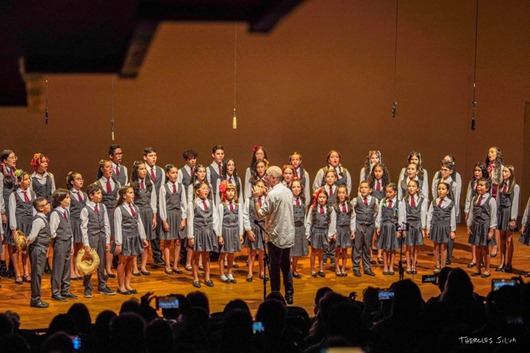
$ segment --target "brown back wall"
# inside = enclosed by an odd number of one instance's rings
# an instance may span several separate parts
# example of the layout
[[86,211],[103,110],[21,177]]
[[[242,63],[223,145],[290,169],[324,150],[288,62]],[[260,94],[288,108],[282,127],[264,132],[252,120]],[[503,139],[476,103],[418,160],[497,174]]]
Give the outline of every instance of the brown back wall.
[[[272,163],[283,164],[295,149],[303,154],[306,167],[312,175],[325,163],[325,157],[330,148],[341,151],[344,163],[356,180],[368,149],[380,149],[394,179],[410,150],[421,150],[431,177],[444,154],[456,155],[458,168],[467,186],[473,163],[484,160],[488,146],[500,146],[507,162],[515,165],[526,204],[528,184],[522,181],[524,105],[530,98],[530,47],[526,41],[530,36],[530,2],[522,0],[480,2],[478,39],[476,131],[470,131],[474,53],[475,0],[420,0],[400,1],[395,86],[394,77],[395,0],[350,1],[328,0],[309,0],[281,22],[271,35],[247,34],[245,25],[237,25],[237,97],[238,129],[232,130],[234,71],[234,24],[168,23],[160,26],[137,80],[116,80],[114,89],[116,141],[124,147],[126,166],[141,158],[143,147],[151,145],[157,148],[160,165],[170,162],[182,165],[181,152],[188,148],[198,149],[202,163],[209,164],[211,146],[220,143],[225,145],[228,156],[235,156],[241,174],[250,162],[252,144],[266,145]],[[80,170],[89,182],[95,178],[98,160],[104,157],[111,138],[112,76],[61,76],[49,76],[49,123],[45,126],[43,114],[31,113],[24,109],[0,109],[2,132],[1,146],[15,150],[19,157],[18,167],[28,169],[33,152],[42,151],[51,157],[50,171],[56,175],[57,184],[62,184],[67,170]],[[397,118],[390,117],[393,97],[398,101]]]

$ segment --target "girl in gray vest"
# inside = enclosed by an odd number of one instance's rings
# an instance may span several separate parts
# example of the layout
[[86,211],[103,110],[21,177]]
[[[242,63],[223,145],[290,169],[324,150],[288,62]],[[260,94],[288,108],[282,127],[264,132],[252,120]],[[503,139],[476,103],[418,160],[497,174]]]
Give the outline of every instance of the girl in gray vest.
[[[336,236],[336,214],[332,206],[328,206],[328,193],[322,188],[317,190],[313,203],[308,212],[305,223],[306,225],[306,238],[310,241],[311,249],[310,264],[312,277],[325,277],[323,257],[324,249],[329,248],[329,244]],[[319,262],[319,270],[315,272],[315,257]]]
[[[486,278],[490,276],[490,256],[489,247],[493,242],[495,229],[497,228],[497,206],[494,198],[489,193],[491,186],[491,181],[483,178],[478,181],[477,188],[477,195],[472,201],[467,222],[467,228],[469,236],[469,241],[476,246],[477,269],[471,276],[479,276]],[[483,260],[485,270],[481,274],[481,269]]]
[[435,266],[434,273],[440,272],[441,267],[445,266],[447,258],[447,245],[450,240],[455,238],[456,226],[456,207],[450,196],[450,185],[446,182],[438,182],[437,191],[438,197],[431,202],[427,213],[426,228],[426,233],[434,243],[434,260]]
[[[146,163],[139,161],[134,161],[131,179],[131,186],[134,190],[135,195],[134,202],[138,208],[140,217],[143,225],[147,240],[152,243],[156,238],[155,230],[157,226],[157,199],[155,183],[147,177],[148,173]],[[139,276],[140,274],[148,276],[150,273],[147,269],[148,247],[141,255],[141,267],[138,272],[138,263],[134,261],[133,276]]]
[[516,222],[518,215],[520,187],[515,183],[514,165],[507,165],[503,167],[502,174],[503,180],[499,186],[499,191],[497,194],[498,220],[498,224],[496,232],[500,241],[500,246],[501,262],[500,266],[495,269],[497,271],[512,273],[512,261],[514,248],[513,245],[513,232],[516,226]]
[[117,272],[118,272],[118,288],[117,292],[122,295],[137,294],[138,290],[131,288],[131,280],[134,264],[138,255],[141,255],[149,244],[147,240],[144,228],[138,207],[134,203],[135,196],[134,189],[130,186],[124,186],[119,189],[118,193],[119,197],[114,211],[115,239],[113,252],[119,256]]
[[291,188],[294,198],[293,208],[295,227],[295,242],[290,252],[292,260],[292,272],[294,278],[303,278],[297,271],[297,265],[299,257],[307,256],[308,252],[308,241],[305,236],[305,225],[304,223],[307,209],[306,204],[302,180],[294,179],[291,184]]
[[352,248],[352,240],[354,233],[354,214],[347,191],[346,185],[341,185],[337,187],[337,199],[333,206],[336,216],[336,233],[335,262],[335,272],[337,277],[343,277],[347,276],[346,269],[348,249]]
[[398,234],[396,231],[396,227],[398,220],[398,212],[397,185],[394,183],[389,183],[385,189],[385,198],[379,203],[379,211],[376,217],[376,234],[378,238],[378,248],[382,249],[383,261],[383,275],[394,275],[395,251],[401,247],[402,241],[398,240]]
[[428,207],[428,201],[420,193],[420,183],[416,180],[412,179],[408,181],[407,193],[401,202],[399,208],[399,224],[409,224],[408,229],[402,233],[405,237],[407,273],[410,274],[416,274],[417,251],[417,247],[423,245],[423,238],[425,235],[424,229],[426,226],[426,215]]
[[82,176],[79,172],[71,171],[67,174],[66,181],[67,188],[70,192],[70,196],[71,202],[69,210],[70,212],[70,222],[72,230],[74,245],[74,253],[71,259],[71,280],[80,280],[84,278],[79,274],[75,263],[78,251],[82,246],[81,223],[80,216],[81,210],[86,206],[87,196],[81,189],[83,187],[84,181]]
[[192,263],[193,271],[193,286],[197,288],[201,287],[198,277],[199,264],[199,260],[202,255],[206,286],[211,287],[214,285],[210,277],[210,264],[209,251],[219,252],[219,244],[223,245],[223,237],[215,232],[219,229],[218,216],[213,203],[209,198],[210,188],[206,182],[200,182],[195,189],[195,198],[188,205],[188,213],[187,217],[188,221],[187,228],[188,234],[187,234],[189,246],[193,248],[193,259]]
[[[254,222],[257,221],[264,229],[265,225],[265,219],[259,219],[255,210],[253,197],[251,196],[244,204],[243,218],[245,234],[244,241],[244,245],[248,250],[248,273],[246,279],[247,282],[253,282],[253,269],[256,255],[258,256],[259,272],[259,276],[262,280],[264,276],[264,235],[262,229]],[[266,187],[263,180],[258,180],[252,187],[257,186],[262,193],[257,200],[260,204],[264,204]]]
[[35,198],[35,194],[29,189],[31,182],[29,174],[21,170],[14,172],[18,182],[13,193],[9,196],[9,225],[10,231],[6,233],[6,242],[8,246],[15,274],[15,284],[21,284],[24,282],[30,282],[31,278],[29,274],[30,270],[29,258],[27,252],[22,252],[22,263],[24,276],[21,275],[19,267],[19,250],[15,245],[13,235],[15,231],[20,230],[27,236],[30,234],[33,217],[36,212],[32,202]]
[[[182,270],[178,268],[181,250],[181,245],[185,239],[186,215],[186,193],[183,184],[177,182],[178,174],[177,168],[172,163],[165,166],[167,182],[161,187],[159,196],[160,204],[160,218],[162,222],[162,227],[161,240],[163,243],[163,249],[165,265],[165,274],[172,274],[174,273],[182,274]],[[174,265],[171,267],[170,247],[172,242],[174,243]]]
[[9,222],[8,218],[9,214],[9,198],[15,187],[17,182],[15,174],[16,169],[16,165],[18,158],[12,150],[7,149],[2,151],[0,158],[0,202],[2,217],[2,226],[0,229],[0,277],[10,277],[10,274],[7,268],[5,259],[6,249],[5,238],[2,242],[2,238],[7,237],[7,233],[9,232]]
[[[221,281],[227,283],[236,283],[232,271],[234,260],[234,253],[241,251],[241,245],[243,241],[243,209],[238,201],[236,185],[224,181],[219,188],[219,193],[222,201],[218,204],[217,209],[219,220],[219,228],[217,234],[221,234],[223,239],[223,243],[220,247],[219,268]],[[225,257],[227,260],[227,275],[225,275],[224,269]]]
[[[388,170],[385,164],[381,163],[376,163],[372,168],[372,170],[368,177],[369,186],[372,191],[371,195],[377,199],[378,206],[385,197],[385,191],[386,187],[390,182],[390,178]],[[377,245],[377,237],[374,235],[372,245],[370,251],[371,252],[370,256],[372,259],[374,254],[377,250],[377,262],[375,259],[370,261],[372,265],[378,263],[383,265],[382,249],[379,249]]]

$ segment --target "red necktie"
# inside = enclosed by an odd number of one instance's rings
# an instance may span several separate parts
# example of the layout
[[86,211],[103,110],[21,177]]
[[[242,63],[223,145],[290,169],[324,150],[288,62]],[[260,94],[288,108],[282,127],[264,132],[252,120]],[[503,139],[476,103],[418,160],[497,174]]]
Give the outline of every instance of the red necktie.
[[329,187],[329,191],[328,194],[330,198],[333,194],[333,189],[331,185]]
[[222,174],[222,164],[218,164],[218,172],[221,177]]
[[416,207],[415,199],[414,196],[411,197],[410,206],[414,208]]
[[262,206],[262,201],[261,196],[258,200],[259,205]]
[[141,189],[145,189],[144,180],[141,180],[140,183],[140,187]]
[[482,201],[482,195],[479,195],[478,201],[477,202],[477,206],[480,206]]
[[233,212],[234,210],[234,208],[232,202],[230,202],[229,207],[230,211]]
[[320,214],[324,214],[324,210],[323,206],[320,206]]
[[136,213],[132,205],[133,204],[129,204],[129,208],[131,212],[131,215],[134,217],[136,217]]
[[392,208],[392,200],[389,200],[387,206],[388,208]]
[[440,198],[438,205],[438,207],[441,207],[443,202],[443,198]]
[[298,169],[295,170],[295,175],[297,179],[300,179],[300,177]]
[[345,203],[343,203],[342,206],[342,211],[343,213],[347,213],[347,208]]
[[68,217],[66,209],[64,212],[63,210],[63,213],[64,219],[68,221]]
[[300,200],[298,197],[296,200],[296,206],[300,206]]
[[173,192],[174,193],[176,193],[177,192],[176,185],[177,184],[173,183],[173,188],[172,186]]
[[231,176],[229,179],[229,183],[232,184],[233,184],[233,180]]
[[364,197],[364,203],[367,207],[368,206],[368,202],[367,197]]
[[508,185],[505,183],[502,190],[503,193],[507,193]]
[[107,179],[106,186],[106,191],[108,194],[112,193],[112,189],[110,181],[110,179]]
[[15,178],[15,174],[14,176],[13,168],[11,168],[10,171],[10,175],[14,180]]
[[209,210],[208,206],[205,199],[204,201],[203,199],[203,207],[205,211],[208,211]]
[[22,191],[24,195],[24,201],[25,203],[29,203],[30,201],[27,194],[27,191]]
[[154,167],[152,167],[150,171],[151,177],[153,182],[157,181],[156,180],[154,169]]
[[95,214],[99,214],[99,208],[97,203],[96,202],[94,209],[94,211],[97,213]]
[[78,191],[77,194],[79,203],[80,202],[84,201],[83,200],[82,196],[81,195],[81,191]]
[[115,171],[116,176],[118,176],[119,178],[120,174],[120,168],[118,164],[116,167],[116,173]]
[[376,182],[376,191],[380,191],[381,189],[380,181],[378,179]]

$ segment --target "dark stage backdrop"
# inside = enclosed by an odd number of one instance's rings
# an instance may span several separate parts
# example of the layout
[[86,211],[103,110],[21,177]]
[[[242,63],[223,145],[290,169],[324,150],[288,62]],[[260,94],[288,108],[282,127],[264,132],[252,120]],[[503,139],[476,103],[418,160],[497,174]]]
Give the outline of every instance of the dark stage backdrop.
[[[284,19],[270,35],[248,34],[245,25],[237,25],[237,97],[238,129],[232,130],[234,67],[234,24],[168,23],[160,26],[137,80],[116,80],[114,93],[117,142],[123,146],[125,164],[130,167],[134,160],[141,159],[144,146],[154,146],[158,151],[160,165],[170,162],[182,165],[182,150],[196,148],[204,165],[211,162],[210,149],[215,144],[225,144],[227,155],[236,157],[241,175],[250,162],[252,144],[266,145],[272,164],[284,164],[292,151],[300,151],[312,178],[331,148],[342,152],[343,163],[352,173],[356,186],[360,169],[368,149],[380,149],[394,180],[411,149],[421,151],[431,177],[444,154],[456,155],[457,169],[464,179],[463,194],[475,162],[484,160],[488,147],[495,145],[502,149],[506,162],[516,165],[516,176],[523,189],[522,204],[526,203],[529,183],[522,179],[523,145],[524,106],[530,99],[530,25],[530,2],[523,0],[481,2],[478,41],[476,131],[470,131],[474,55],[475,0],[414,0],[400,2],[395,90],[394,79],[395,0],[350,1],[309,0]],[[55,173],[57,185],[64,185],[64,176],[70,170],[79,170],[88,181],[95,180],[98,159],[107,156],[106,150],[111,141],[110,126],[112,94],[112,76],[67,76],[53,75],[49,77],[49,124],[44,126],[44,114],[29,112],[25,109],[0,108],[2,131],[0,147],[14,149],[19,157],[18,166],[27,169],[33,152],[43,152],[51,157],[50,171]],[[394,96],[398,102],[396,118],[390,116]]]

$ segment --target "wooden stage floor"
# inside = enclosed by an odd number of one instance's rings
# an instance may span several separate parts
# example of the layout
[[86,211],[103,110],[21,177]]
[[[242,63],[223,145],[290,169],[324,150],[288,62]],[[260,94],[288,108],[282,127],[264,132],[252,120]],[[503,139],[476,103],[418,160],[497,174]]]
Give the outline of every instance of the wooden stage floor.
[[[15,284],[13,279],[2,278],[0,292],[0,312],[11,310],[19,313],[21,317],[21,329],[35,329],[46,328],[53,317],[60,313],[65,313],[72,304],[77,302],[87,304],[94,321],[100,311],[108,309],[118,312],[122,302],[132,296],[115,295],[110,297],[94,293],[92,298],[84,299],[82,281],[72,281],[72,292],[80,297],[76,300],[70,300],[65,303],[51,301],[50,276],[46,274],[43,279],[43,299],[51,304],[48,309],[30,308],[30,287],[28,283],[21,285]],[[382,276],[382,265],[374,265],[375,278],[363,274],[361,278],[353,277],[351,269],[351,261],[348,262],[348,277],[336,277],[328,261],[325,278],[314,278],[310,277],[309,256],[298,261],[303,279],[294,279],[295,292],[294,304],[305,308],[312,317],[314,294],[319,287],[328,286],[337,292],[347,296],[352,291],[356,291],[362,301],[362,291],[369,286],[383,288],[398,280],[397,261],[395,267],[397,273],[393,276]],[[209,297],[212,312],[221,311],[228,301],[239,298],[247,302],[254,314],[263,299],[263,285],[255,273],[253,282],[249,283],[245,281],[246,273],[244,254],[240,254],[237,261],[240,266],[235,273],[237,284],[225,284],[219,280],[217,263],[212,264],[212,276],[215,286],[210,288],[203,285],[200,290],[205,292]],[[194,290],[191,273],[186,271],[181,275],[167,275],[162,268],[150,270],[151,276],[133,277],[132,284],[140,293],[134,296],[138,298],[149,290],[161,296],[171,293],[185,294]],[[520,233],[514,234],[515,250],[513,265],[515,271],[511,274],[493,271],[500,261],[499,256],[492,260],[492,277],[485,279],[472,277],[476,293],[486,295],[491,290],[491,278],[509,278],[530,271],[529,249],[518,242]],[[421,275],[433,274],[432,242],[426,239],[426,245],[422,246],[418,259],[417,275],[404,275],[418,284],[425,300],[440,293],[435,285],[421,283]],[[453,257],[453,267],[460,267],[470,274],[476,268],[468,269],[467,265],[470,261],[470,246],[466,243],[465,228],[459,224],[457,235],[457,241]],[[117,286],[117,279],[110,279],[109,285],[114,291]],[[271,291],[268,285],[267,292]]]

